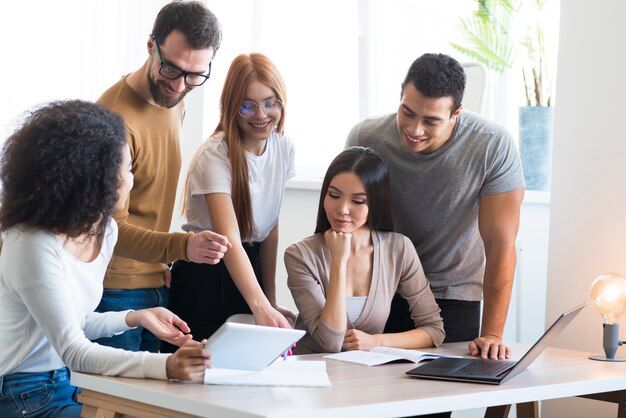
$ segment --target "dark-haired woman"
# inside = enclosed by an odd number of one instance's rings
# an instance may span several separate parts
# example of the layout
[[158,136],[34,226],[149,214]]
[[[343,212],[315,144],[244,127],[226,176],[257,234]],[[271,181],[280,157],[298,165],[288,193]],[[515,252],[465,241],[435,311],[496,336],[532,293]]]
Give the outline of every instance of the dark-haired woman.
[[[443,322],[416,252],[409,239],[392,231],[389,177],[386,165],[382,158],[370,148],[351,147],[339,154],[329,166],[322,185],[315,234],[289,247],[285,254],[289,288],[299,311],[296,327],[307,331],[306,335],[297,345],[294,351],[298,354],[324,352],[338,352],[342,350],[368,350],[376,346],[404,348],[420,348],[440,345],[444,339]],[[385,335],[383,331],[389,314],[392,297],[396,291],[406,298],[411,308],[411,316],[415,324],[415,330]]]
[[[0,166],[0,227],[4,240],[0,260],[0,407],[0,417],[54,416],[79,417],[81,407],[76,401],[77,390],[69,384],[69,370],[127,377],[202,381],[205,369],[210,365],[210,355],[199,342],[190,341],[189,327],[175,315],[163,308],[133,311],[94,313],[103,292],[103,277],[117,238],[117,227],[111,216],[113,210],[122,208],[133,184],[132,165],[123,122],[119,116],[93,103],[76,100],[50,103],[35,110],[5,143]],[[182,347],[173,355],[126,351],[91,343],[91,339],[118,334],[137,326],[143,326],[159,337]]]

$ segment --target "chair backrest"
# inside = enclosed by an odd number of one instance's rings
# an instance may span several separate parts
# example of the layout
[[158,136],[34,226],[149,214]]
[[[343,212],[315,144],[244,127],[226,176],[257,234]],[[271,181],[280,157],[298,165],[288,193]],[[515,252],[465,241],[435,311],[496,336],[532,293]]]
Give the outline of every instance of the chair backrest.
[[245,324],[255,325],[255,320],[253,315],[249,314],[236,314],[231,316],[225,321],[227,322],[231,322]]
[[487,80],[487,69],[483,64],[474,62],[462,63],[466,74],[466,86],[463,101],[464,108],[480,114],[483,113],[486,94]]

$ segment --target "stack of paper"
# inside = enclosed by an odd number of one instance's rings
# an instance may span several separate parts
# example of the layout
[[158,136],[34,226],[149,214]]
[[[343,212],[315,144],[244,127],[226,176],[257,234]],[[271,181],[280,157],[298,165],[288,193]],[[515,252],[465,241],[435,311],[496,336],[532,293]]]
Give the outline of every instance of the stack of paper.
[[287,361],[277,360],[264,370],[260,371],[252,371],[217,368],[208,369],[205,373],[204,380],[204,384],[223,385],[264,386],[320,387],[332,387],[326,371],[326,366],[324,361]]

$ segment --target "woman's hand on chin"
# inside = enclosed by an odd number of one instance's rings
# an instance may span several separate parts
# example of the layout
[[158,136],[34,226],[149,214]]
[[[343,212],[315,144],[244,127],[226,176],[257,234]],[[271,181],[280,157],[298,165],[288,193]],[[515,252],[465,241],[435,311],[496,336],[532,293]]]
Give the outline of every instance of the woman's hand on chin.
[[325,242],[328,248],[331,255],[331,258],[347,262],[350,255],[351,244],[352,234],[348,233],[339,232],[329,229],[324,234]]

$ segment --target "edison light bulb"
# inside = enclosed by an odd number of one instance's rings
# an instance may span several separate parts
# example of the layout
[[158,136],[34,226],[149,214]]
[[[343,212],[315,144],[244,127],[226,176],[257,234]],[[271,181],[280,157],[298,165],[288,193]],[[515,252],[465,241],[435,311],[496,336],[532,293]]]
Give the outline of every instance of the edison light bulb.
[[591,288],[591,299],[595,308],[604,318],[606,324],[612,324],[616,323],[621,315],[626,312],[626,278],[622,275],[618,273],[606,273],[597,277],[593,282]]

